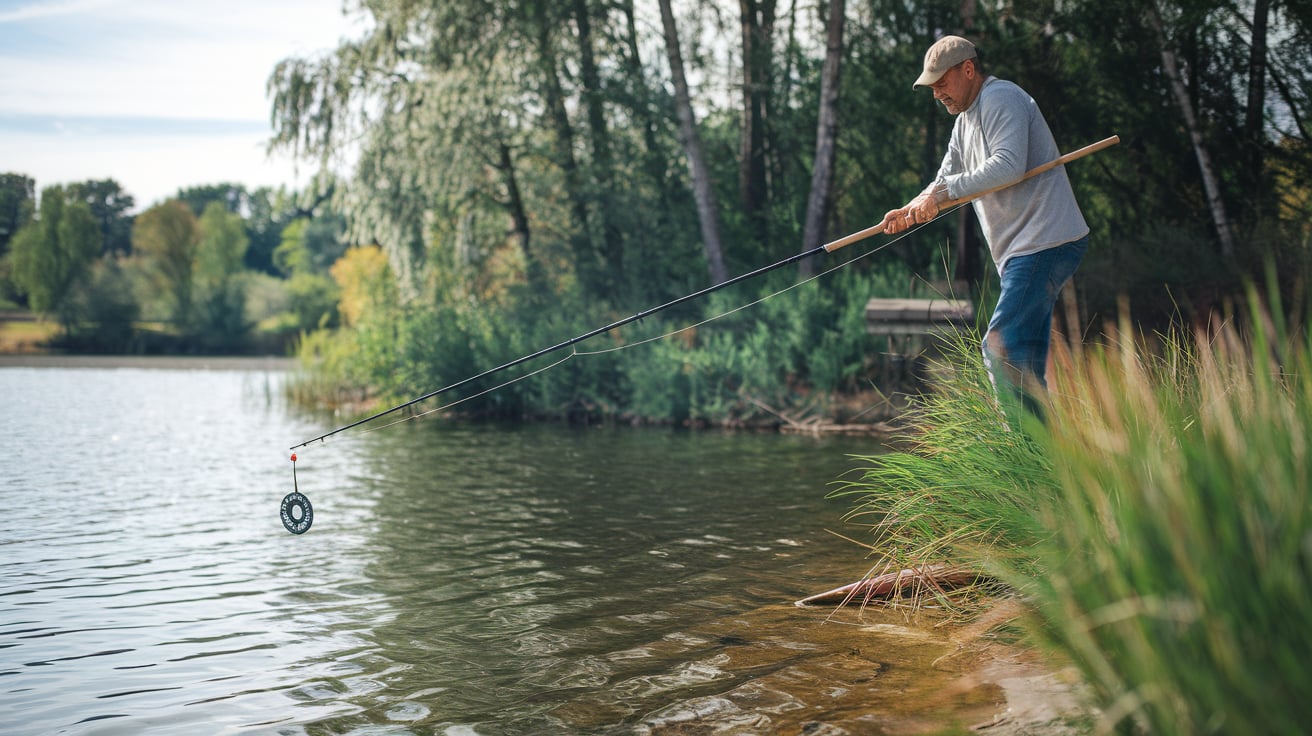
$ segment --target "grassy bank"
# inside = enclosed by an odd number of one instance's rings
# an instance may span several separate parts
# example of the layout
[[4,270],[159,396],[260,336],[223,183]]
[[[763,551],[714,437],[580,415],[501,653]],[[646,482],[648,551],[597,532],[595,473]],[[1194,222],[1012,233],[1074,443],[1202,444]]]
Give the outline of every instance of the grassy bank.
[[[869,523],[875,553],[892,564],[948,563],[972,566],[1000,582],[1023,603],[1031,636],[1077,663],[1098,697],[1107,729],[1161,733],[1295,733],[1312,717],[1312,628],[1312,500],[1312,459],[1307,440],[1312,424],[1312,357],[1303,329],[1292,330],[1254,302],[1246,324],[1213,325],[1207,332],[1149,342],[1134,340],[1125,325],[1102,347],[1065,357],[1057,373],[1045,424],[999,409],[972,348],[963,345],[947,388],[925,400],[910,451],[871,459],[865,476],[837,492],[852,497],[851,521]],[[974,589],[943,601],[967,609],[980,599]]]
[[24,312],[0,312],[0,354],[25,354],[45,352],[47,344],[59,334],[59,326],[53,321],[38,320],[28,313]]

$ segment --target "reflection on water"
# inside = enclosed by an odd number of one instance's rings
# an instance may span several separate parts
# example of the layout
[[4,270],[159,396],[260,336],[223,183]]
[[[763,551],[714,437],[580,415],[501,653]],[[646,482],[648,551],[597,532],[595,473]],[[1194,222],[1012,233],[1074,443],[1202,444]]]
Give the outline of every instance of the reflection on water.
[[[936,685],[924,675],[945,647],[905,628],[857,631],[852,614],[823,626],[829,611],[793,609],[789,601],[851,579],[863,572],[856,548],[828,534],[844,507],[823,497],[828,484],[853,465],[847,454],[874,451],[868,440],[598,428],[452,426],[431,419],[348,436],[300,451],[299,488],[315,503],[315,526],[302,537],[285,533],[276,511],[292,482],[286,447],[324,430],[280,405],[280,374],[256,371],[0,368],[0,411],[11,420],[0,444],[0,731],[7,733],[429,732],[499,734],[717,729],[730,732],[842,728],[857,734],[895,728],[911,696],[928,700]],[[862,623],[902,623],[868,611]]]

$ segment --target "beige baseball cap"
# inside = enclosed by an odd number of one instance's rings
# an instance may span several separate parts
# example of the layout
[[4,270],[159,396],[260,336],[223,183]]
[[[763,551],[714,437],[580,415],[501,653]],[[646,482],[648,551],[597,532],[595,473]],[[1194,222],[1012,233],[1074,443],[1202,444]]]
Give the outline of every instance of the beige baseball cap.
[[973,43],[959,36],[949,35],[938,39],[926,52],[923,64],[923,71],[913,84],[913,89],[919,86],[929,86],[938,81],[949,69],[966,60],[976,58],[978,53]]

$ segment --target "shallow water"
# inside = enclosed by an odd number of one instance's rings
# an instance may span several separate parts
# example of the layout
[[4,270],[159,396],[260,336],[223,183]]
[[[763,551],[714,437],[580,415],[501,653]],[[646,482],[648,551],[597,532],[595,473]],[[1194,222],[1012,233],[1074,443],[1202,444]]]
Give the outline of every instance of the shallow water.
[[0,368],[0,478],[0,733],[436,733],[465,734],[814,731],[891,733],[929,711],[944,724],[972,707],[977,695],[942,695],[929,663],[946,649],[942,636],[909,627],[897,615],[794,608],[790,601],[854,579],[864,571],[861,550],[825,531],[840,530],[844,502],[823,499],[829,484],[855,465],[849,454],[878,451],[870,439],[599,428],[466,426],[429,419],[342,436],[300,451],[295,482],[314,504],[314,527],[299,537],[283,530],[278,503],[294,487],[287,447],[332,427],[283,406],[278,371],[126,368]]

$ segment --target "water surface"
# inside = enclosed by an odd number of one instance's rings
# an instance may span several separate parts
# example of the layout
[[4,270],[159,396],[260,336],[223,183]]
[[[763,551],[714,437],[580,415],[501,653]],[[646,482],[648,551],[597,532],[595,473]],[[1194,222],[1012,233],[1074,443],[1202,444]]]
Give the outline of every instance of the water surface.
[[971,702],[938,696],[930,662],[943,653],[943,641],[880,611],[828,621],[830,610],[796,609],[790,601],[856,578],[865,570],[860,550],[833,535],[845,504],[823,499],[830,483],[855,465],[849,454],[877,452],[873,440],[620,428],[470,426],[429,419],[337,437],[299,452],[296,483],[316,507],[313,529],[298,537],[282,529],[277,507],[294,483],[286,447],[330,429],[335,420],[302,416],[282,405],[280,371],[190,369],[0,367],[0,470],[0,730],[7,734],[84,733],[434,733],[469,734],[798,731],[899,732],[910,712],[938,709],[948,721]]

